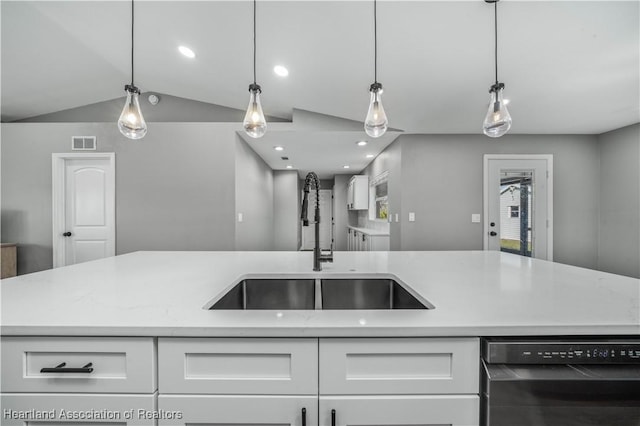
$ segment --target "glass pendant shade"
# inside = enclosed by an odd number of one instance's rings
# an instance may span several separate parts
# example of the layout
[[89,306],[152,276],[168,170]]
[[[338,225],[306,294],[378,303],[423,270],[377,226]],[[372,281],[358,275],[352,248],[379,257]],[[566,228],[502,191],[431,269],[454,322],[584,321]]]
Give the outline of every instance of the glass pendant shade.
[[365,121],[364,126],[366,134],[373,138],[381,137],[386,131],[388,127],[388,120],[382,104],[381,95],[383,91],[382,89],[382,85],[378,83],[371,84],[370,93],[371,92],[369,109]]
[[261,90],[259,85],[253,84],[249,86],[250,98],[249,104],[243,123],[244,130],[251,138],[260,138],[266,133],[267,125],[260,101],[260,96]]
[[141,139],[147,134],[147,125],[144,119],[140,108],[139,99],[139,90],[135,87],[127,85],[125,89],[127,93],[127,98],[118,122],[118,127],[121,133],[126,137],[130,139]]
[[503,99],[503,91],[504,85],[500,85],[503,87],[496,87],[492,86],[490,93],[490,101],[485,119],[483,125],[483,131],[485,135],[496,138],[501,136],[508,132],[512,124],[512,120]]

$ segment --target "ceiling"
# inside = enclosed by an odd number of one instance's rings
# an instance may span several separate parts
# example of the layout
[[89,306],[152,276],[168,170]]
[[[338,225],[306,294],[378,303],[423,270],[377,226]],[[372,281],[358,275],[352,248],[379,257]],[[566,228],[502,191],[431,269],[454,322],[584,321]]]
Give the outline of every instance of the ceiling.
[[[339,174],[357,174],[402,133],[394,129],[390,129],[380,138],[370,138],[365,134],[362,124],[358,122],[333,118],[295,109],[293,113],[293,123],[289,125],[284,123],[273,123],[265,135],[259,139],[254,139],[239,131],[241,136],[262,159],[274,170],[287,170],[287,165],[298,171],[300,178],[304,178],[308,172],[314,171],[321,179],[330,179]],[[357,145],[360,141],[368,142],[365,146]],[[275,151],[276,146],[283,147],[282,151]]]
[[[640,1],[532,1],[504,0],[499,3],[499,79],[506,84],[505,94],[513,120],[512,134],[597,134],[640,121]],[[488,99],[488,89],[494,79],[493,56],[493,6],[481,1],[379,1],[378,6],[378,78],[385,88],[383,100],[392,127],[408,133],[480,133]],[[10,121],[112,99],[123,95],[123,86],[130,80],[130,2],[124,1],[1,1],[2,121]],[[257,81],[263,88],[262,102],[266,114],[290,119],[295,108],[360,121],[365,118],[368,102],[368,87],[373,80],[373,9],[371,1],[299,1],[259,1],[257,13]],[[136,84],[142,89],[244,110],[248,101],[247,87],[252,81],[252,3],[248,1],[136,1]],[[183,57],[177,50],[178,45],[187,45],[197,53],[195,60]],[[272,68],[280,63],[291,71],[286,79],[275,75]]]

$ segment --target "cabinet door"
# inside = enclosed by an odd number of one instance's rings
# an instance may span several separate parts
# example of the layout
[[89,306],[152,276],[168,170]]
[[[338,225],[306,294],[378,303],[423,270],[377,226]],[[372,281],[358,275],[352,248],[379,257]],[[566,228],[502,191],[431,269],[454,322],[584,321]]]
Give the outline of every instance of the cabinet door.
[[[407,426],[411,425],[430,426],[477,426],[479,422],[479,397],[475,395],[424,396],[408,395],[390,395],[386,396],[349,396],[329,397],[321,396],[319,403],[319,424],[323,426],[362,426],[382,425],[389,426],[400,425]],[[332,422],[332,410],[335,410],[335,425]]]
[[7,336],[2,338],[2,355],[1,382],[2,392],[35,392],[150,393],[156,391],[156,350],[154,339],[149,337],[21,337]]
[[317,394],[318,384],[318,376],[317,339],[257,338],[158,338],[159,390],[160,394],[246,394],[305,395]]
[[354,184],[353,180],[351,180],[348,185],[347,196],[347,206],[348,210],[353,208],[354,198]]
[[260,426],[264,425],[293,426],[299,426],[303,424],[303,408],[305,412],[306,420],[305,424],[309,426],[317,426],[317,396],[238,396],[186,395],[159,395],[158,400],[158,407],[160,412],[179,412],[183,414],[180,420],[160,420],[158,426],[172,426],[187,425],[191,426],[220,425],[242,425]]
[[479,394],[479,340],[475,338],[356,338],[350,339],[324,338],[320,341],[320,394],[325,395],[452,394]]
[[362,251],[371,251],[371,239],[370,235],[366,234],[362,234]]
[[68,425],[79,426],[96,424],[102,426],[125,426],[140,425],[151,426],[155,425],[158,413],[155,409],[155,395],[115,394],[34,394],[0,394],[0,401],[2,408],[1,425],[6,426],[64,426]]
[[389,236],[381,235],[376,236],[370,236],[370,251],[390,251],[390,240]]
[[369,191],[368,176],[364,175],[358,175],[353,177],[353,194],[352,209],[357,210],[365,210],[369,208],[368,201],[369,203]]

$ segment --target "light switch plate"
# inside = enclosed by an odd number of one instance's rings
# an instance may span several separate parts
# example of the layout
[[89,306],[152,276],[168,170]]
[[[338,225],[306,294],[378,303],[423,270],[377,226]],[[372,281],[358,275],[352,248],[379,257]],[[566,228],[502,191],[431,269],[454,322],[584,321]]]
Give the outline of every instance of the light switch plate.
[[243,222],[243,213],[238,213],[238,221],[239,223]]
[[414,222],[415,220],[415,213],[413,212],[409,212],[409,222]]
[[398,223],[399,221],[399,215],[397,212],[395,215],[395,222]]
[[472,214],[471,217],[471,222],[474,223],[480,223],[481,221],[481,215],[479,214]]

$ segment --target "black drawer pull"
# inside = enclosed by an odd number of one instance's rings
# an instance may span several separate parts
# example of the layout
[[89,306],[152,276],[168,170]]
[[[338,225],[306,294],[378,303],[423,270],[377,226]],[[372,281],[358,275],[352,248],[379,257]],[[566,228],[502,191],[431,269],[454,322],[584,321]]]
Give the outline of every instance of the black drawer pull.
[[336,410],[334,409],[332,409],[331,414],[331,426],[336,426]]
[[92,373],[93,371],[92,363],[89,363],[84,366],[80,368],[65,368],[67,362],[64,362],[52,368],[43,368],[39,371],[42,373]]
[[302,426],[306,426],[306,408],[302,408]]

